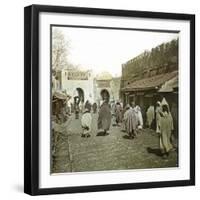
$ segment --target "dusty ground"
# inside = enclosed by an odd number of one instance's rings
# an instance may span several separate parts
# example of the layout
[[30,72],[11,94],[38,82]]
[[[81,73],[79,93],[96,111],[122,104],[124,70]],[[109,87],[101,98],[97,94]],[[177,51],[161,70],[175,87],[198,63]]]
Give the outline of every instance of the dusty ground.
[[93,114],[93,122],[92,133],[90,138],[82,138],[81,133],[82,129],[81,128],[80,119],[76,120],[71,116],[62,132],[61,136],[58,139],[55,152],[54,157],[52,164],[52,173],[71,172],[93,171],[108,170],[136,169],[153,168],[176,167],[178,162],[177,159],[177,151],[172,151],[167,159],[163,159],[159,154],[158,147],[159,149],[159,138],[153,130],[147,129],[142,130],[138,135],[136,139],[132,140],[124,138],[127,133],[122,132],[120,127],[111,126],[110,134],[106,136],[97,136],[97,114]]

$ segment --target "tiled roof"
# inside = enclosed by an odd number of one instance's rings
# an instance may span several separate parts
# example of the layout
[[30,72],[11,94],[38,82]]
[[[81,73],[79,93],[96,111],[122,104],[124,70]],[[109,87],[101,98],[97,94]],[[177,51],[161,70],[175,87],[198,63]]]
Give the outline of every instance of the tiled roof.
[[138,80],[135,81],[131,83],[122,89],[122,91],[138,91],[143,90],[156,89],[154,88],[159,87],[167,81],[175,77],[176,76],[178,76],[178,71],[172,71],[174,72],[166,73],[162,74],[146,78]]

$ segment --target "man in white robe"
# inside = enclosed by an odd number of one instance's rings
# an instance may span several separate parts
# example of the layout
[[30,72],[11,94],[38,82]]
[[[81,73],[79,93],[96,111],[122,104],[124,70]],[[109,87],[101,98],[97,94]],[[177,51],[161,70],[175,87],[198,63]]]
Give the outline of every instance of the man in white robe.
[[173,120],[171,115],[168,109],[167,105],[163,105],[162,108],[162,116],[160,120],[160,146],[161,152],[163,155],[163,157],[167,157],[169,154],[170,150],[174,149],[173,148],[171,141],[171,136],[173,128]]
[[83,130],[82,137],[90,137],[91,131],[92,117],[90,111],[86,108],[82,116],[81,121],[82,128]]
[[155,116],[154,106],[152,105],[150,105],[146,113],[147,119],[147,125],[150,129],[151,128],[153,120],[154,120]]
[[136,128],[141,129],[143,128],[143,119],[140,106],[136,105],[138,106],[135,107],[136,117],[137,115],[138,127]]

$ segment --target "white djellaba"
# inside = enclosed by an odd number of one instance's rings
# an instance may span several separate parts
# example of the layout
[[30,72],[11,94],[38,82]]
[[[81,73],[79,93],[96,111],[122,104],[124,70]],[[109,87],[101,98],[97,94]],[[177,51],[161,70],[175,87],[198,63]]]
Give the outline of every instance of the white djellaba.
[[85,109],[81,119],[81,123],[83,131],[82,136],[83,137],[90,137],[91,130],[92,118],[91,114],[88,109]]

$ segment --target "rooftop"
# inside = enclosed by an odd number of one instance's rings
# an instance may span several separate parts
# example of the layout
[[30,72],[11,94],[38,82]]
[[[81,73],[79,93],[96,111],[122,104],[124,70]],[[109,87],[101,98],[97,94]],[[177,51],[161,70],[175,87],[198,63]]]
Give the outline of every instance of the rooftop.
[[112,79],[112,75],[108,72],[103,72],[99,74],[96,76],[97,81],[98,80],[111,80]]
[[175,88],[178,88],[178,75],[169,80],[164,83],[159,90],[159,92],[170,92],[174,91]]
[[145,90],[156,89],[156,87],[160,87],[161,86],[171,79],[175,77],[178,77],[178,71],[173,71],[173,72],[161,74],[154,76],[138,80],[135,81],[126,86],[127,87],[122,88],[122,91],[136,91]]

